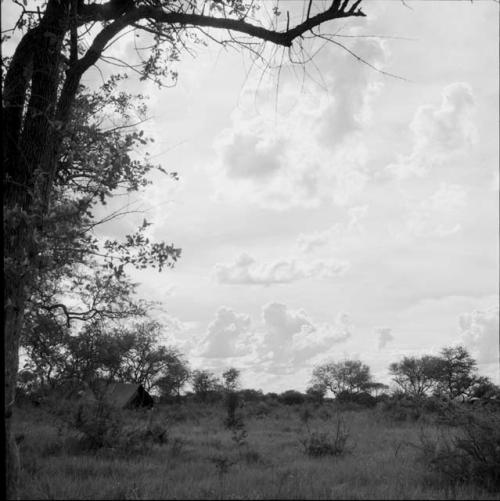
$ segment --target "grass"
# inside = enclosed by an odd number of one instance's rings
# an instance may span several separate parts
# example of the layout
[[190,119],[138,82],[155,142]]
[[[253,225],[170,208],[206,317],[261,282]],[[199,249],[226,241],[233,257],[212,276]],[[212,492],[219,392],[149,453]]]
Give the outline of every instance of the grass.
[[[480,484],[453,484],[427,468],[414,444],[418,444],[423,433],[436,433],[443,428],[425,419],[416,422],[391,420],[377,409],[339,411],[332,402],[310,412],[304,421],[304,406],[271,406],[267,413],[255,413],[249,404],[243,410],[243,420],[246,433],[245,440],[238,442],[224,425],[225,411],[222,404],[189,404],[162,406],[155,410],[153,418],[146,412],[124,411],[122,418],[127,427],[143,427],[152,422],[168,430],[166,443],[151,443],[145,451],[127,454],[118,447],[101,449],[91,452],[79,448],[77,437],[64,419],[56,416],[47,409],[22,408],[18,410],[16,434],[25,435],[20,445],[22,457],[21,499],[367,499],[499,499],[499,492],[485,491]],[[321,435],[333,434],[340,415],[348,428],[350,443],[348,449],[342,454],[311,456],[305,452],[303,442],[312,432]]]

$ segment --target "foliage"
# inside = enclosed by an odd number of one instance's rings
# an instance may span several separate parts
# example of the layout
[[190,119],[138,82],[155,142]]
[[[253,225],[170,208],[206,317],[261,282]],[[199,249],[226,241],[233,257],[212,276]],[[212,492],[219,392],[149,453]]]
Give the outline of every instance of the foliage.
[[327,455],[338,456],[353,450],[351,445],[349,445],[350,433],[342,416],[338,414],[335,424],[333,432],[308,431],[307,435],[300,440],[306,454],[315,457],[319,457]]
[[211,371],[205,370],[194,370],[191,376],[191,381],[194,393],[202,401],[206,401],[209,396],[210,395],[217,391],[220,383],[218,378]]
[[415,398],[421,398],[430,390],[436,387],[436,379],[439,369],[439,360],[436,356],[425,355],[419,358],[415,357],[405,357],[399,362],[392,363],[389,368],[389,371],[393,377],[393,380],[399,385],[403,392]]
[[331,362],[316,366],[313,371],[311,382],[312,385],[319,385],[323,386],[329,390],[335,395],[345,391],[351,393],[355,393],[366,390],[372,381],[369,367],[358,360],[345,360],[338,362]]
[[497,493],[500,486],[500,414],[495,411],[472,412],[462,410],[454,410],[461,414],[460,419],[462,424],[456,433],[443,435],[434,440],[425,434],[421,434],[420,447],[422,458],[431,470],[439,473],[453,483],[475,482]]
[[327,389],[325,385],[320,383],[316,383],[309,386],[306,390],[306,394],[308,398],[315,403],[319,405],[323,403],[324,399]]
[[288,390],[280,394],[278,398],[280,402],[284,403],[286,405],[295,405],[302,404],[305,400],[304,394],[298,391],[294,390]]
[[477,363],[463,346],[458,346],[454,347],[446,347],[441,350],[440,355],[438,359],[435,378],[436,380],[436,392],[444,394],[451,399],[467,395],[469,391],[476,381],[475,371],[476,371]]
[[80,434],[80,444],[83,450],[87,450],[94,451],[103,448],[110,448],[116,445],[122,432],[123,425],[123,421],[118,411],[103,401],[89,404],[81,404],[76,411],[73,425]]
[[181,354],[177,354],[171,361],[169,364],[165,374],[158,379],[156,385],[159,389],[161,395],[165,400],[174,397],[178,400],[180,399],[181,390],[189,380],[191,376],[191,372],[188,363]]
[[405,357],[399,362],[392,363],[389,368],[395,382],[407,395],[421,399],[432,392],[437,395],[445,397],[451,400],[473,396],[479,387],[485,388],[488,384],[488,379],[477,375],[477,363],[463,346],[444,347],[438,356],[425,355],[421,357]]
[[130,327],[113,327],[98,319],[84,325],[80,332],[71,335],[68,329],[63,329],[60,335],[56,337],[57,331],[48,330],[51,325],[60,326],[57,322],[53,323],[49,322],[40,324],[24,342],[28,359],[25,369],[36,376],[36,381],[30,384],[41,388],[63,388],[66,383],[92,385],[96,380],[120,381],[141,384],[148,390],[157,385],[164,384],[167,379],[175,380],[176,384],[180,384],[179,379],[173,376],[187,370],[182,356],[173,348],[159,345],[159,337],[161,333],[161,326],[156,322],[148,321],[134,324]]
[[222,383],[225,390],[229,392],[234,392],[239,388],[240,384],[239,379],[241,374],[239,370],[235,368],[230,368],[222,373]]
[[366,392],[352,393],[348,391],[343,391],[338,393],[336,399],[340,403],[352,403],[357,404],[363,407],[375,407],[377,403],[377,399],[368,393]]

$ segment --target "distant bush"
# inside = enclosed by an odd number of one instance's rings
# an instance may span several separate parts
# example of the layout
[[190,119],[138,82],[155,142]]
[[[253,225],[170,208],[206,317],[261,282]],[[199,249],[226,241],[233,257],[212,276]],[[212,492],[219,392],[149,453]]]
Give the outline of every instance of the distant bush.
[[238,410],[242,403],[238,393],[230,391],[226,393],[225,398],[226,417],[224,421],[225,427],[230,429],[239,427],[242,423],[242,417]]
[[264,398],[263,392],[261,390],[247,389],[243,389],[238,392],[241,399],[246,402],[258,402],[263,400]]
[[279,401],[286,405],[291,405],[302,404],[306,400],[306,396],[300,392],[295,390],[287,390],[279,395]]
[[336,400],[340,403],[353,403],[357,404],[362,407],[375,407],[377,403],[377,399],[368,393],[366,392],[362,392],[354,393],[346,391],[342,391],[337,395]]
[[257,402],[246,406],[247,415],[254,416],[258,418],[262,418],[268,416],[272,412],[273,408],[271,404],[264,402]]
[[452,482],[473,482],[483,486],[492,491],[497,491],[500,487],[500,413],[493,411],[473,412],[462,409],[454,411],[459,413],[462,424],[452,435],[442,436],[437,439],[432,439],[422,434],[419,447],[422,453],[421,459],[434,471],[438,472]]
[[401,393],[396,393],[386,400],[379,403],[379,408],[393,420],[396,421],[416,421],[421,417],[423,412],[420,403],[413,398]]

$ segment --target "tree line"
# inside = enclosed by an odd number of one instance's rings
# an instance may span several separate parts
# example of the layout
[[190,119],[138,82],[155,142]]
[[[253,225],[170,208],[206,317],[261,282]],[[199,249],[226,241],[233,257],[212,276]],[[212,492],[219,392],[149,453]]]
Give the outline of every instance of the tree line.
[[123,327],[108,328],[100,322],[90,322],[76,335],[45,318],[22,337],[27,361],[19,374],[19,390],[36,398],[56,390],[66,395],[74,394],[76,389],[95,386],[105,382],[123,382],[141,384],[163,401],[171,402],[193,397],[200,402],[215,402],[229,393],[238,393],[243,401],[255,401],[272,398],[285,404],[298,404],[308,401],[321,404],[329,397],[341,402],[353,402],[369,406],[389,396],[401,394],[420,402],[428,396],[461,401],[496,393],[499,389],[486,377],[478,374],[477,363],[464,346],[444,347],[438,355],[404,356],[400,361],[391,363],[388,368],[394,384],[391,392],[388,385],[374,381],[370,367],[359,360],[351,359],[327,362],[314,367],[305,393],[293,389],[280,393],[267,393],[254,389],[241,389],[241,371],[233,367],[228,368],[219,376],[209,369],[191,369],[187,357],[174,347],[161,345],[162,325],[150,320]]

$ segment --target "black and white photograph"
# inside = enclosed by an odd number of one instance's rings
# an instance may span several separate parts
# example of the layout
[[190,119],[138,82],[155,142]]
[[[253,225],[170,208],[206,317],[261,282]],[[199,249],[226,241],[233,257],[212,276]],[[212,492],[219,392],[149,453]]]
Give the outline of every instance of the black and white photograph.
[[1,0],[4,305],[4,495],[7,500],[122,500],[371,499],[496,500],[500,499],[499,163],[499,83],[500,0]]

